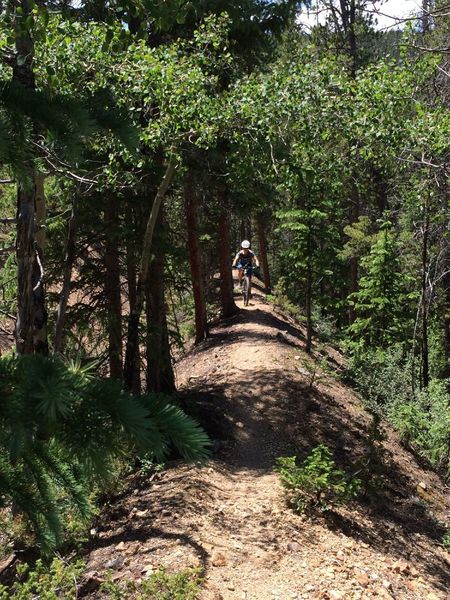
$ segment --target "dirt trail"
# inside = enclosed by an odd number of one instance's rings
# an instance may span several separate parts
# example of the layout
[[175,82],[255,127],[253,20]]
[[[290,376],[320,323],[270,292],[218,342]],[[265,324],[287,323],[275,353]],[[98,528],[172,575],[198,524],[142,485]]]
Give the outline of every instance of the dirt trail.
[[212,329],[211,336],[177,365],[177,380],[187,405],[191,407],[215,440],[215,458],[203,468],[175,465],[155,478],[136,476],[103,518],[89,554],[88,588],[101,577],[106,565],[115,570],[115,578],[139,578],[161,565],[174,570],[200,565],[205,570],[204,600],[324,599],[396,598],[430,600],[450,598],[450,556],[439,544],[443,531],[438,522],[450,522],[450,505],[447,490],[433,472],[421,469],[410,454],[400,446],[393,432],[387,431],[388,468],[383,487],[363,503],[308,521],[288,511],[273,465],[277,456],[295,453],[301,455],[322,441],[332,447],[338,462],[349,468],[367,451],[364,434],[371,420],[356,395],[329,374],[339,369],[341,358],[332,348],[322,349],[322,362],[329,367],[316,373],[314,383],[305,363],[303,331],[279,315],[258,296],[244,312]]

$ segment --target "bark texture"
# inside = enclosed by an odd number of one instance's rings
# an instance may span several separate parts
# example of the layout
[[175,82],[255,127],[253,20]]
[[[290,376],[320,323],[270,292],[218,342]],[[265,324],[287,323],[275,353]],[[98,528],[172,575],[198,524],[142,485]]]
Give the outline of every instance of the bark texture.
[[[136,307],[137,279],[137,259],[133,237],[132,235],[128,234],[126,249],[126,259],[127,281],[128,292],[129,316],[135,311]],[[137,346],[135,356],[133,362],[133,372],[131,375],[131,391],[135,394],[139,394],[141,390],[139,349]],[[126,218],[129,229],[134,232],[136,221],[136,212],[129,203],[126,209]]]
[[232,261],[232,256],[230,240],[230,227],[228,190],[225,184],[220,184],[218,191],[218,198],[221,209],[218,221],[218,250],[220,278],[220,289],[222,313],[225,318],[232,316],[238,311],[233,296],[233,282],[231,265]]
[[207,323],[206,296],[204,286],[204,277],[199,238],[198,207],[198,198],[195,187],[195,181],[193,172],[190,168],[185,175],[184,186],[184,201],[188,242],[189,256],[192,285],[194,299],[195,317],[195,343],[199,343],[206,338],[208,332]]
[[111,199],[107,201],[104,214],[105,234],[105,253],[104,257],[105,269],[105,297],[108,316],[107,326],[108,330],[109,356],[109,363],[110,377],[117,380],[122,380],[122,306],[120,272],[120,259],[118,234],[120,229],[119,216],[119,206],[117,200]]
[[75,194],[72,199],[72,208],[71,215],[69,219],[63,277],[63,281],[58,308],[55,330],[54,353],[61,353],[63,346],[63,335],[66,312],[70,293],[72,274],[75,256],[77,221],[77,198]]
[[271,289],[271,282],[268,259],[267,248],[266,230],[264,217],[262,213],[258,213],[255,218],[255,222],[258,240],[259,252],[259,256],[260,262],[262,266],[265,291],[265,293],[270,293]]
[[136,299],[134,308],[130,312],[125,359],[124,374],[124,381],[126,389],[131,390],[133,386],[133,377],[136,367],[136,358],[139,352],[139,327],[140,317],[144,306],[145,292],[151,257],[151,251],[154,231],[162,201],[172,181],[176,166],[175,160],[172,156],[169,160],[165,173],[156,193],[148,220],[143,242],[136,288]]
[[[18,286],[16,330],[15,328],[16,350],[19,355],[36,352],[48,354],[47,328],[47,314],[45,301],[43,240],[45,240],[45,232],[43,228],[45,217],[45,200],[43,178],[36,173],[31,157],[25,173],[24,180],[18,185],[16,209],[16,249]],[[10,4],[14,15],[15,39],[17,58],[14,62],[12,78],[12,84],[24,88],[24,93],[35,90],[35,78],[33,70],[34,44],[29,30],[24,24],[34,8],[31,0],[21,0]],[[17,13],[20,7],[21,13]]]
[[[147,391],[171,393],[175,388],[175,382],[170,351],[164,290],[164,252],[161,245],[155,245],[155,256],[150,266],[149,276],[146,286],[146,321],[147,325],[146,338],[146,361],[147,365],[146,376]],[[161,216],[158,220],[158,229],[162,229],[162,219]]]

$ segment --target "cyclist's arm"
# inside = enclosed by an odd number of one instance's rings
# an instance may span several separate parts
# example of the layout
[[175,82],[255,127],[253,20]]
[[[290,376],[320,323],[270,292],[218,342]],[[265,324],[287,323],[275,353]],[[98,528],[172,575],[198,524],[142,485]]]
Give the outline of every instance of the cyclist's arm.
[[238,262],[239,262],[240,252],[238,252],[235,257],[233,261],[232,267],[236,267]]
[[260,266],[259,261],[256,255],[254,253],[253,258],[253,259],[257,268],[261,267]]

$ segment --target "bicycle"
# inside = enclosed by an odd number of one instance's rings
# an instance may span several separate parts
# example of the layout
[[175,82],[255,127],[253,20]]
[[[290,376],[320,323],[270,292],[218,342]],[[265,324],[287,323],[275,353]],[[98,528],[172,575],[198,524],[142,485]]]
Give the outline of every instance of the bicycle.
[[254,269],[252,265],[247,266],[243,267],[242,290],[243,297],[244,301],[244,306],[248,306],[250,297],[251,279]]

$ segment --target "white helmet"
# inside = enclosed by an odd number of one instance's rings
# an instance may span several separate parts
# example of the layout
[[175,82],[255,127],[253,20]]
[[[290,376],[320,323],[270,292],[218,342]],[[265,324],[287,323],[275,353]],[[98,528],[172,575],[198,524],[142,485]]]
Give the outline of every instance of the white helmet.
[[241,247],[244,249],[249,249],[251,244],[250,245],[250,241],[246,240],[243,240],[241,244]]

